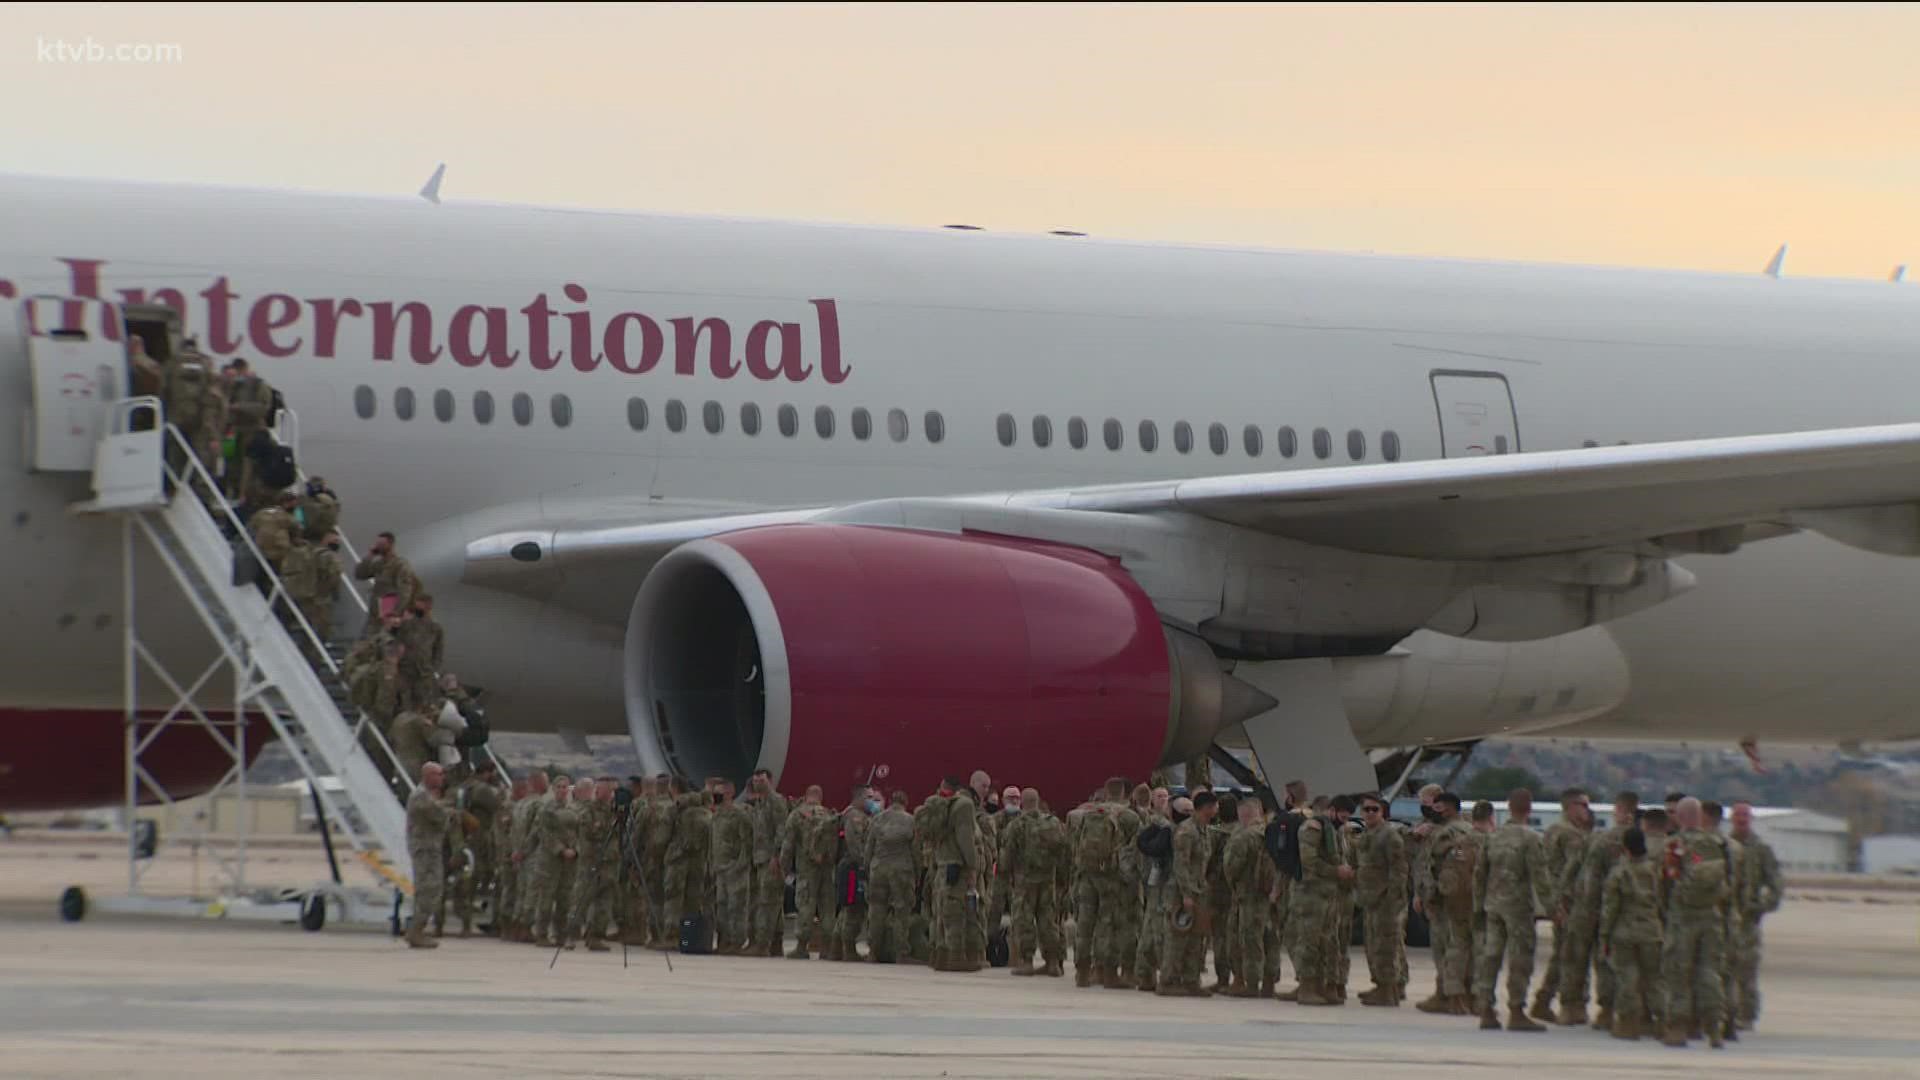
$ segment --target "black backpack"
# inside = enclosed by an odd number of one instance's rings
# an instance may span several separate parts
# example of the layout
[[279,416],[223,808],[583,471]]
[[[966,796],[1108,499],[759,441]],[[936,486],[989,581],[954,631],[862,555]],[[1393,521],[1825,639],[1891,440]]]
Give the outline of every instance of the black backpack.
[[1137,834],[1135,844],[1138,851],[1151,859],[1162,862],[1170,861],[1173,855],[1172,840],[1172,830],[1164,825],[1155,824],[1145,827]]
[[694,914],[683,917],[680,922],[679,951],[684,954],[697,955],[706,955],[711,953],[712,933],[709,922],[704,914]]
[[275,490],[282,490],[294,484],[297,478],[297,471],[293,452],[291,448],[284,445],[275,444],[261,464],[261,477],[264,482]]
[[1306,817],[1295,810],[1281,812],[1268,826],[1264,835],[1265,849],[1281,874],[1297,881],[1302,880],[1302,871],[1299,842],[1299,831]]

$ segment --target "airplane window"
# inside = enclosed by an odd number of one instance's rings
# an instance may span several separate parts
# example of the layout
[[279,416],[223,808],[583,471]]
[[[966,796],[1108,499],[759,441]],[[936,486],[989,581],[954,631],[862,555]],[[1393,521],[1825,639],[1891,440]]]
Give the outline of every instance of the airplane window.
[[573,414],[570,398],[563,394],[554,394],[550,400],[550,413],[552,420],[556,427],[563,428],[570,426]]
[[400,420],[409,421],[413,418],[415,410],[415,396],[412,388],[402,387],[395,390],[394,408],[395,414]]
[[1228,434],[1224,425],[1216,422],[1210,425],[1208,430],[1210,448],[1215,455],[1224,455],[1228,448]]
[[1036,415],[1032,422],[1032,435],[1035,446],[1042,448],[1050,447],[1052,436],[1051,419],[1043,415]]
[[1395,462],[1401,459],[1401,448],[1400,437],[1393,430],[1386,430],[1381,437],[1381,449],[1384,459],[1389,462]]
[[871,436],[872,430],[871,414],[865,407],[853,409],[851,416],[851,429],[854,436],[857,440],[865,441]]
[[377,398],[371,386],[361,385],[354,390],[354,403],[356,414],[363,419],[371,419],[376,415]]
[[716,401],[708,401],[703,406],[703,422],[706,430],[711,434],[720,434],[724,429],[724,407]]
[[1005,447],[1011,447],[1014,443],[1017,435],[1015,418],[1010,414],[1002,413],[996,419],[996,432],[999,443]]
[[1331,434],[1325,428],[1316,428],[1312,434],[1313,452],[1317,458],[1324,460],[1330,457],[1332,452]]
[[531,397],[525,393],[516,393],[512,399],[512,410],[515,422],[520,426],[527,426],[531,424],[533,416]]
[[928,411],[923,418],[925,434],[929,443],[941,443],[944,438],[944,417],[937,411]]
[[440,389],[434,393],[434,411],[437,419],[442,422],[449,422],[453,419],[454,409],[454,402],[452,392],[446,389]]
[[740,412],[740,424],[742,432],[750,437],[757,436],[761,429],[762,416],[759,406],[750,402],[742,405]]
[[667,426],[672,433],[679,433],[684,430],[686,422],[686,410],[683,402],[677,399],[671,399],[667,402],[665,410]]
[[1142,451],[1147,452],[1153,452],[1157,447],[1157,425],[1149,420],[1144,420],[1139,423],[1138,434],[1139,444]]
[[1283,426],[1277,431],[1276,444],[1282,457],[1290,459],[1296,455],[1298,448],[1297,434],[1291,426]]
[[1193,435],[1191,425],[1185,421],[1179,421],[1174,425],[1173,432],[1174,447],[1179,454],[1189,454],[1193,447]]
[[1495,454],[1504,454],[1508,453],[1509,447],[1507,436],[1501,434],[1495,436]]
[[1258,426],[1249,424],[1243,429],[1243,441],[1248,456],[1257,458],[1262,454],[1264,446],[1263,432]]
[[[639,397],[631,397],[627,404],[627,415],[630,428],[636,431],[643,431],[647,428],[649,417],[649,411],[646,401]],[[476,412],[478,409],[478,402],[476,402]]]
[[814,423],[818,436],[823,439],[829,439],[833,436],[835,429],[835,415],[830,407],[823,405],[816,408],[814,416]]
[[1086,423],[1081,417],[1071,417],[1068,423],[1068,436],[1069,444],[1076,450],[1085,448],[1088,441],[1088,432]]
[[1108,449],[1115,451],[1121,449],[1123,442],[1123,429],[1121,423],[1116,419],[1108,418],[1103,425],[1103,434],[1105,443]]
[[1357,429],[1352,429],[1347,434],[1347,451],[1350,458],[1355,461],[1363,460],[1366,455],[1366,442],[1364,434]]
[[484,390],[475,392],[473,400],[473,412],[476,421],[482,425],[489,424],[494,416],[494,402],[491,394]]
[[888,411],[888,430],[890,438],[896,442],[904,442],[910,435],[908,416],[903,409],[895,408]]
[[793,405],[781,405],[777,411],[777,423],[781,434],[786,437],[794,437],[798,430],[798,413]]

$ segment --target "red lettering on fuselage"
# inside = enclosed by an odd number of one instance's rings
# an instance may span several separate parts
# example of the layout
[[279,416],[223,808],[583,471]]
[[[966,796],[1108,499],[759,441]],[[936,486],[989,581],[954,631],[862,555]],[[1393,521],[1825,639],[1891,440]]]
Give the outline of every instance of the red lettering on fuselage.
[[[460,368],[511,369],[524,357],[533,370],[590,373],[603,367],[624,375],[668,374],[730,381],[744,370],[757,380],[802,383],[817,377],[831,386],[847,381],[852,367],[844,361],[837,301],[812,297],[784,317],[619,311],[607,317],[596,313],[587,287],[562,280],[559,294],[576,309],[556,312],[546,292],[538,292],[522,306],[480,301],[439,310],[420,300],[301,296],[279,291],[242,292],[222,273],[194,292],[178,287],[124,287],[110,294],[105,287],[107,260],[60,257],[67,277],[62,321],[77,326],[87,321],[85,300],[165,304],[180,312],[188,334],[211,356],[230,357],[251,351],[272,359],[358,359],[392,362],[403,343],[412,362],[428,366],[446,352]],[[122,327],[111,306],[103,306],[100,332],[110,340],[122,340]],[[0,299],[14,300],[23,292],[16,280],[0,279]],[[665,367],[666,327],[672,328],[673,365]],[[554,318],[564,319],[565,343],[554,341]],[[29,324],[28,332],[40,336],[49,328]]]

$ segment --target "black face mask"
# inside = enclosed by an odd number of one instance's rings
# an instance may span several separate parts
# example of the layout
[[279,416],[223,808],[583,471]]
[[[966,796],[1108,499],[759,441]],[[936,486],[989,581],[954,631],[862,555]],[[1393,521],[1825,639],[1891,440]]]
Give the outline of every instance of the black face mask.
[[1426,821],[1433,823],[1439,823],[1443,821],[1443,816],[1436,806],[1424,805],[1421,808],[1421,814]]
[[1178,810],[1172,812],[1172,819],[1176,825],[1182,823],[1189,819],[1191,815],[1179,812]]

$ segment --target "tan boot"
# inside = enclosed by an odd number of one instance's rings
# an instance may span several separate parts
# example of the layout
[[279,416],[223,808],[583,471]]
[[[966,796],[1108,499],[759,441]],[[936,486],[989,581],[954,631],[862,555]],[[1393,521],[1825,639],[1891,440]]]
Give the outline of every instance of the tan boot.
[[1533,1019],[1545,1023],[1556,1023],[1556,1014],[1552,1007],[1553,991],[1549,988],[1543,988],[1536,993],[1530,1014]]
[[1671,1047],[1682,1048],[1686,1047],[1688,1042],[1686,1029],[1683,1025],[1670,1023],[1666,1026],[1666,1031],[1661,1041],[1663,1045]]
[[1121,974],[1115,967],[1108,967],[1105,972],[1106,979],[1102,984],[1105,988],[1119,990],[1127,990],[1134,989],[1135,983],[1131,976]]
[[1298,996],[1301,988],[1297,985],[1293,988],[1285,991],[1276,991],[1273,996],[1276,1000],[1284,1002],[1297,1002]]
[[1318,981],[1302,981],[1298,991],[1297,1004],[1304,1006],[1336,1006],[1341,1003],[1330,992],[1331,988]]
[[593,952],[607,952],[611,951],[610,946],[606,944],[603,940],[597,937],[590,937],[585,940],[585,946],[588,951]]
[[1637,1018],[1629,1015],[1623,1015],[1616,1018],[1611,1028],[1611,1035],[1615,1038],[1630,1041],[1638,1041],[1641,1037],[1641,1028]]
[[1415,1008],[1422,1012],[1439,1015],[1449,1014],[1450,1010],[1451,999],[1438,993],[1436,993],[1428,998],[1416,1003]]
[[1042,973],[1049,977],[1059,978],[1064,976],[1064,968],[1063,961],[1059,959],[1056,959],[1047,961]]
[[1076,964],[1075,986],[1079,988],[1087,988],[1092,985],[1093,971],[1090,965]]
[[1376,986],[1358,995],[1358,1000],[1364,1005],[1382,1007],[1394,1007],[1398,1005],[1398,995],[1392,988]]
[[438,947],[438,942],[427,937],[425,931],[425,922],[415,917],[410,923],[408,932],[405,939],[410,948],[421,948],[430,949]]
[[1478,1010],[1474,1006],[1472,996],[1464,993],[1450,997],[1449,1014],[1459,1016],[1473,1016],[1478,1014]]
[[1029,962],[1023,962],[1018,964],[1010,965],[1009,970],[1009,975],[1026,977],[1038,975],[1039,971]]
[[1545,1032],[1547,1028],[1531,1019],[1517,1005],[1511,1007],[1507,1025],[1508,1031],[1525,1032]]
[[1481,1030],[1501,1030],[1502,1026],[1496,1015],[1493,1005],[1490,1000],[1479,1010],[1480,1022],[1479,1026]]

